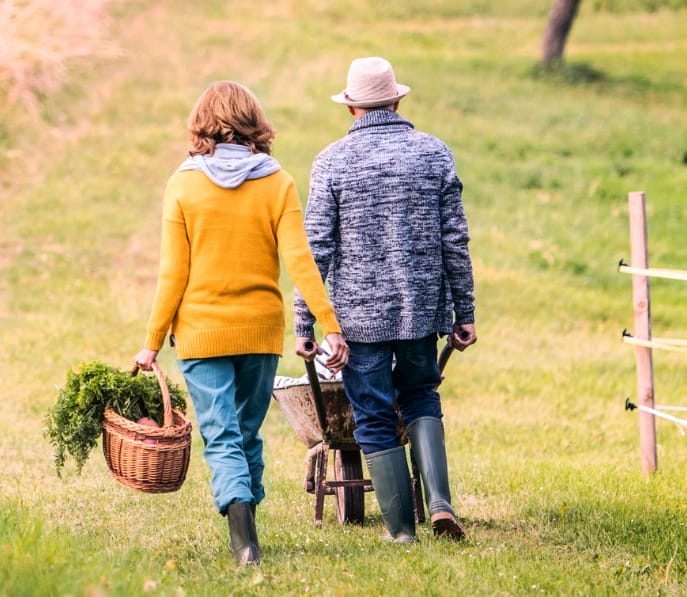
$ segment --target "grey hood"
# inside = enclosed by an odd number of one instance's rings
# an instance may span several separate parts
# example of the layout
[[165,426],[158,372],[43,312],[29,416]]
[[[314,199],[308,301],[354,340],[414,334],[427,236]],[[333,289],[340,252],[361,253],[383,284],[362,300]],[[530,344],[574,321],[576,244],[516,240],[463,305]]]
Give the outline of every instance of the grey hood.
[[248,147],[240,145],[224,143],[220,143],[215,146],[215,151],[213,155],[196,155],[188,157],[180,166],[177,171],[199,170],[205,173],[212,182],[223,188],[235,188],[239,186],[246,180],[251,180],[261,178],[276,172],[282,168],[277,160],[265,153],[252,153]]

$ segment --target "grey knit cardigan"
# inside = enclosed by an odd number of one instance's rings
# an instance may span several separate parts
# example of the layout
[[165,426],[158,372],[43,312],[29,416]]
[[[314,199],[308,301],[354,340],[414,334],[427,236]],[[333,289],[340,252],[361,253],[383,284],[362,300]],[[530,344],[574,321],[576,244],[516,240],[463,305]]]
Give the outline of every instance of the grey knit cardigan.
[[[457,175],[452,151],[436,137],[415,130],[413,124],[390,110],[373,110],[354,122],[347,135],[325,148],[313,161],[305,224],[312,253],[328,289],[345,338],[351,341],[368,343],[421,338],[433,333],[451,333],[453,323],[474,323],[474,301],[472,264],[468,248],[469,232],[462,201],[462,184]],[[294,294],[295,332],[297,336],[313,337],[314,319],[297,289]]]

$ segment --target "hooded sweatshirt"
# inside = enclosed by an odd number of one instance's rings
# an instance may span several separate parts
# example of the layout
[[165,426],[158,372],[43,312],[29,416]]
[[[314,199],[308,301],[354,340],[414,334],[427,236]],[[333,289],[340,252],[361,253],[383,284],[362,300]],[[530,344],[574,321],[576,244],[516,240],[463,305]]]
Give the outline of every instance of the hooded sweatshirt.
[[170,330],[180,359],[246,354],[282,354],[285,328],[283,300],[279,284],[281,255],[288,273],[321,325],[324,335],[341,331],[309,248],[303,225],[301,206],[294,179],[268,154],[253,154],[247,147],[218,143],[214,155],[194,156],[186,159],[168,181],[163,200],[162,237],[159,275],[145,343],[147,348],[159,350]]
[[224,143],[215,145],[215,151],[213,155],[194,155],[187,158],[178,169],[178,171],[197,170],[201,171],[218,186],[227,189],[239,187],[246,180],[253,180],[267,176],[280,170],[280,165],[277,160],[267,154],[261,153],[253,154],[247,146]]

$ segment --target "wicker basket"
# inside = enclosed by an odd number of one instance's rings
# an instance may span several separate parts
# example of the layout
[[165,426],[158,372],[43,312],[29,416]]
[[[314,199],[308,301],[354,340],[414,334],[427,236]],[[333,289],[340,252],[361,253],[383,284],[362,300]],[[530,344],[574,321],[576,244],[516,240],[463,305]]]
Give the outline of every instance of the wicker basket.
[[139,424],[120,416],[111,409],[105,409],[103,416],[103,450],[108,467],[113,477],[122,484],[130,488],[148,493],[163,493],[177,491],[185,480],[190,458],[192,424],[179,410],[172,408],[171,399],[164,374],[157,363],[153,363],[153,368],[162,392],[164,412],[163,427],[158,428]]

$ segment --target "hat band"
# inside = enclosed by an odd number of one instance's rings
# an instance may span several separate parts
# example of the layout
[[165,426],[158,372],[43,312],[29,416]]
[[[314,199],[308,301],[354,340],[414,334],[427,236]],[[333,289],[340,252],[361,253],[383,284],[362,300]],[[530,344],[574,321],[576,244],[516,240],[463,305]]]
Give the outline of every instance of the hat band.
[[389,98],[372,98],[359,100],[352,97],[344,90],[343,96],[347,101],[357,103],[365,103],[369,102],[376,103],[382,101],[393,100],[398,94],[393,96]]

